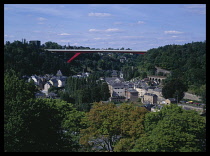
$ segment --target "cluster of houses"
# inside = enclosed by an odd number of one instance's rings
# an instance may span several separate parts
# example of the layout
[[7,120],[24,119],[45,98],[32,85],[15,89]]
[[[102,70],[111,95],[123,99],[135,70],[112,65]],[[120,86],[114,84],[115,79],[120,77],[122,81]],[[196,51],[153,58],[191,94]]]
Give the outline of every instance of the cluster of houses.
[[132,82],[128,81],[125,81],[121,73],[119,78],[114,70],[112,76],[113,77],[109,77],[105,78],[106,83],[107,82],[111,97],[110,95],[109,101],[116,102],[123,102],[128,101],[132,102],[141,100],[142,103],[147,104],[157,105],[158,104],[166,104],[175,103],[177,102],[176,99],[172,98],[167,99],[163,98],[162,93],[162,88],[154,87],[156,86],[150,86],[146,85],[146,82],[150,80],[147,78],[146,78],[143,80],[136,80]]
[[[162,93],[162,88],[158,88],[157,86],[149,86],[148,87],[147,82],[151,80],[148,78],[146,78],[142,80],[135,79],[131,81],[126,81],[124,80],[122,72],[121,71],[118,75],[117,71],[113,71],[111,75],[111,77],[106,77],[100,80],[104,80],[108,85],[110,93],[110,96],[109,101],[114,102],[127,102],[125,101],[131,102],[142,101],[140,102],[144,103],[148,110],[153,111],[153,112],[158,111],[161,109],[162,105],[158,105],[161,104],[166,104],[177,103],[177,100],[174,98],[169,98],[167,99],[163,98]],[[25,76],[24,77],[28,82],[33,81],[39,90],[35,95],[38,98],[60,98],[54,92],[50,92],[49,89],[53,87],[56,88],[61,88],[65,86],[65,83],[67,79],[67,76],[63,76],[63,75],[60,70],[58,70],[56,75],[44,74],[46,75],[42,76],[33,75],[29,77]],[[87,73],[83,72],[73,76],[71,77],[78,78],[85,78],[89,77],[90,73],[86,72]]]
[[67,76],[63,76],[60,70],[58,70],[56,75],[49,74],[45,74],[44,76],[31,75],[33,76],[28,77],[28,82],[33,81],[34,83],[40,91],[35,94],[35,95],[37,98],[50,97],[54,97],[57,95],[53,93],[48,92],[50,91],[48,90],[52,87],[56,87],[56,88],[60,87],[64,87],[65,85],[65,81],[66,83]]
[[[110,96],[109,101],[116,102],[123,102],[128,101],[132,102],[141,100],[144,104],[154,104],[154,105],[162,103],[168,104],[173,103],[177,100],[173,99],[167,99],[167,100],[162,97],[162,89],[160,88],[155,87],[151,86],[149,88],[146,84],[147,80],[149,79],[140,80],[136,80],[132,82],[124,80],[123,75],[121,72],[119,74],[114,70],[111,75],[111,77],[107,77],[104,79],[108,85],[110,93]],[[46,75],[42,76],[33,75],[27,78],[27,82],[33,81],[40,91],[36,93],[36,97],[38,98],[49,97],[51,98],[56,97],[56,94],[48,91],[52,87],[58,88],[63,87],[64,87],[67,79],[67,76],[63,76],[62,71],[58,70],[56,75],[44,74]],[[90,73],[86,72],[87,73],[83,72],[73,76],[71,77],[78,78],[85,78],[89,77]]]
[[[28,82],[33,81],[35,85],[36,85],[39,90],[35,95],[37,98],[60,98],[54,93],[49,91],[49,89],[53,87],[55,88],[59,88],[64,87],[67,79],[67,76],[63,76],[63,75],[61,71],[62,70],[58,70],[56,75],[50,74],[46,74],[43,76],[41,76],[33,75],[29,77],[25,76],[24,77]],[[86,72],[81,72],[83,73],[78,73],[77,75],[73,75],[72,77],[77,78],[85,78],[89,77],[90,73]]]

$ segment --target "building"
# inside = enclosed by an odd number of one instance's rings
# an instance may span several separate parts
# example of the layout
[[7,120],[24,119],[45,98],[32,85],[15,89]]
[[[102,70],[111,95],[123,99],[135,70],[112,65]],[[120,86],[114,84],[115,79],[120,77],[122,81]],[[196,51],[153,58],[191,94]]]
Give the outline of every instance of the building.
[[118,75],[116,70],[113,70],[112,74],[110,75],[113,77],[117,77]]
[[46,96],[44,93],[39,91],[40,92],[35,93],[35,97],[38,98],[45,98]]
[[83,72],[84,73],[79,73],[76,75],[71,76],[74,78],[86,78],[90,76],[90,73],[86,72],[85,73]]
[[37,40],[33,40],[29,41],[29,44],[32,44],[38,46],[36,47],[40,47],[41,43],[41,41]]
[[119,83],[115,83],[107,85],[109,86],[110,94],[111,92],[111,97],[124,96],[125,98],[125,90],[124,83],[120,82]]
[[110,96],[109,101],[114,102],[125,102],[126,100],[126,98],[121,96],[117,96],[119,97],[111,97]]
[[164,107],[160,105],[157,105],[151,108],[151,112],[158,112]]
[[47,82],[44,86],[43,92],[46,93],[48,93],[49,88],[53,87],[51,86],[53,85],[49,82]]
[[146,93],[145,95],[144,93],[143,102],[143,103],[148,104],[157,104],[157,102],[158,96],[155,94],[150,93]]
[[169,98],[165,100],[165,104],[177,103],[177,100],[174,98]]
[[64,87],[65,85],[65,80],[62,79],[58,79],[58,87]]
[[139,85],[134,85],[134,89],[140,94],[138,94],[139,98],[143,97],[146,92],[147,94],[147,89],[142,87],[138,84]]
[[56,79],[52,79],[48,81],[53,85],[51,86],[58,87],[58,80]]
[[63,76],[60,70],[58,70],[56,76],[61,77]]
[[137,101],[138,99],[138,93],[139,95],[138,91],[134,90],[136,89],[130,88],[128,90],[127,88],[126,95],[126,100],[129,101]]

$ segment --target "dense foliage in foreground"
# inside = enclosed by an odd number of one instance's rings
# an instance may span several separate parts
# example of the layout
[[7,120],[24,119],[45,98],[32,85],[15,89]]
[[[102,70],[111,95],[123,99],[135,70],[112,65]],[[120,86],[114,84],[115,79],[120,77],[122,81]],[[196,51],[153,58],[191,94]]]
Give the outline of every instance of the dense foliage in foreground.
[[84,113],[75,109],[72,104],[66,102],[61,100],[45,99],[35,99],[33,94],[35,90],[34,85],[30,83],[26,83],[20,79],[14,71],[10,70],[4,73],[4,99],[5,103],[4,116],[4,149],[6,152],[19,151],[34,151],[38,152],[59,151],[72,151],[76,152],[89,151],[117,151],[115,152],[134,151],[154,152],[163,151],[178,152],[186,151],[190,152],[197,151],[206,151],[206,126],[205,117],[200,116],[196,111],[184,110],[176,105],[166,106],[159,112],[149,112],[143,107],[138,107],[130,103],[125,103],[119,106],[112,103],[94,103],[92,109],[88,112]]

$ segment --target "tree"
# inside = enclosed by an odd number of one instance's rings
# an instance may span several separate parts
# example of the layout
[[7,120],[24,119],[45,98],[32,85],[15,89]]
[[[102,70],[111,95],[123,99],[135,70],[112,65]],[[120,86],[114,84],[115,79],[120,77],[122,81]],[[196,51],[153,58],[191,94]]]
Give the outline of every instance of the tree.
[[5,102],[4,113],[4,150],[7,152],[47,152],[52,151],[56,152],[63,151],[78,151],[79,145],[78,135],[81,127],[79,123],[84,113],[76,111],[73,105],[61,100],[47,99],[35,99],[34,94],[34,84],[25,82],[19,79],[17,75],[14,71],[11,70],[4,73],[4,98]]
[[172,79],[167,82],[166,83],[162,89],[162,91],[163,97],[167,99],[168,98],[178,98],[178,102],[179,101],[184,97],[184,92],[186,92],[188,88],[187,87],[180,79]]
[[94,103],[93,107],[90,111],[90,112],[86,114],[86,118],[83,119],[83,123],[87,124],[87,128],[81,130],[81,134],[80,143],[86,146],[86,147],[91,145],[94,146],[100,146],[104,150],[113,151],[113,144],[116,140],[117,136],[118,133],[119,135],[119,124],[117,118],[117,109],[115,105],[111,103],[107,104],[99,103]]
[[98,149],[102,148],[102,151],[122,151],[122,147],[129,142],[133,141],[135,137],[140,137],[144,133],[143,122],[144,115],[148,112],[144,107],[136,107],[132,104],[122,104],[119,108],[112,103],[104,104],[106,103],[94,103],[93,107],[90,112],[86,113],[86,117],[81,121],[86,124],[87,128],[81,130],[81,134],[80,143],[86,147],[94,147]]
[[205,152],[206,148],[206,131],[205,133],[206,125],[205,118],[201,116],[196,112],[192,110],[185,110],[180,107],[176,105],[172,105],[168,106],[164,106],[159,112],[151,113],[146,114],[144,124],[145,128],[145,132],[146,132],[144,136],[136,140],[134,148],[129,151],[136,152]]
[[102,83],[101,88],[100,95],[101,93],[101,100],[105,101],[108,100],[108,99],[110,96],[108,85],[107,83]]
[[58,126],[58,120],[59,120],[56,116],[56,110],[52,109],[46,105],[44,101],[34,99],[34,95],[35,89],[34,84],[30,83],[26,83],[22,80],[19,79],[17,75],[13,70],[10,70],[4,74],[4,97],[5,101],[4,116],[4,129],[5,151],[41,151],[45,150],[47,151],[56,150],[57,138],[60,126]]

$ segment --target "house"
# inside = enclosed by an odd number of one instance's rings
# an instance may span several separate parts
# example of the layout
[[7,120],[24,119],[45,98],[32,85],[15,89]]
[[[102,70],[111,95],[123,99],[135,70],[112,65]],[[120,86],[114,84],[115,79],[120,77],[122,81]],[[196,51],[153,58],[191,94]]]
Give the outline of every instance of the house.
[[58,77],[62,77],[63,76],[60,70],[58,70],[56,76]]
[[59,98],[57,94],[53,93],[49,93],[46,97],[46,98],[57,99]]
[[156,112],[160,111],[163,107],[164,106],[158,105],[155,106],[151,108],[151,112]]
[[58,87],[64,87],[65,85],[65,79],[64,79],[60,78],[62,79],[57,79],[58,85]]
[[34,75],[32,76],[28,79],[28,83],[29,82],[32,80],[33,80],[35,85],[38,85],[38,78],[39,80],[38,76]]
[[110,75],[113,77],[117,77],[118,75],[116,70],[113,70],[112,74]]
[[120,72],[120,78],[123,78],[123,74],[124,73]]
[[35,97],[38,98],[45,98],[46,96],[44,93],[39,91],[40,92],[35,93]]
[[118,83],[116,83],[108,84],[110,90],[111,96],[112,97],[120,96],[124,96],[125,98],[125,90],[124,83],[120,82]]
[[177,103],[177,100],[174,98],[169,98],[165,100],[165,104]]
[[158,96],[155,94],[149,93],[145,93],[143,97],[143,102],[146,104],[157,104],[157,102]]
[[135,89],[131,88],[129,88],[128,90],[127,88],[126,95],[126,100],[131,101],[137,101],[138,99],[138,94],[139,94]]
[[46,82],[45,86],[44,84],[44,87],[43,91],[47,93],[48,93],[49,87],[50,89],[53,85],[49,82]]
[[124,82],[124,78],[114,77],[106,77],[105,80],[108,84],[116,83],[123,82]]
[[109,100],[111,102],[125,102],[126,100],[126,98],[122,96],[117,96],[119,97],[110,97]]
[[71,76],[74,78],[85,78],[89,77],[90,73],[86,72],[85,73],[83,72],[84,73],[79,73],[76,75]]
[[58,80],[54,78],[48,81],[55,87],[58,87]]
[[147,94],[147,89],[142,87],[140,86],[142,85],[137,84],[139,85],[134,85],[134,89],[140,94],[138,94],[139,98],[143,97],[146,92]]

